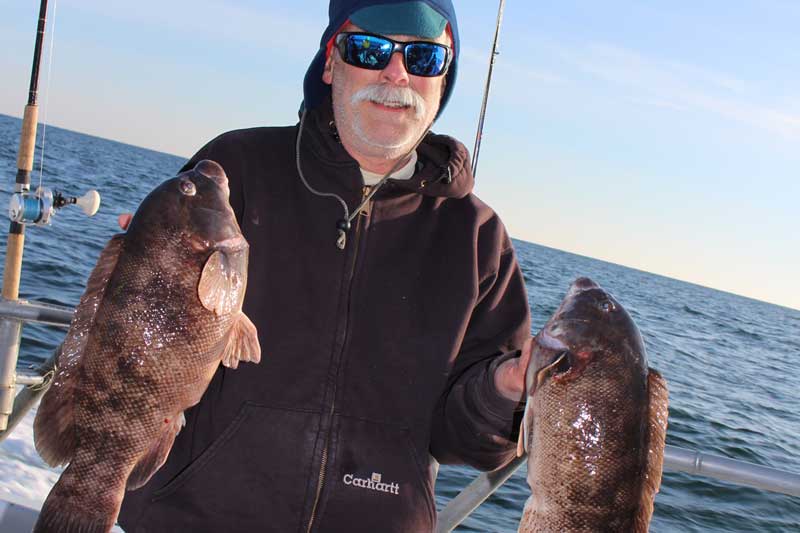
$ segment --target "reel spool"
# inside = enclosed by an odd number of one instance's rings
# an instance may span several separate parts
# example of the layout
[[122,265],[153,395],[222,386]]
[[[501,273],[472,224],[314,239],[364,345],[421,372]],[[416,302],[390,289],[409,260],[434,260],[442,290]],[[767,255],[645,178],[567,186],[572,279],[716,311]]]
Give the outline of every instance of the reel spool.
[[28,191],[17,192],[11,196],[9,207],[9,218],[14,222],[27,225],[32,224],[40,226],[49,225],[56,210],[72,204],[78,205],[87,216],[93,216],[98,211],[100,204],[100,194],[95,190],[91,190],[80,197],[73,197],[65,196],[58,191],[53,191],[44,187],[39,187],[34,194]]

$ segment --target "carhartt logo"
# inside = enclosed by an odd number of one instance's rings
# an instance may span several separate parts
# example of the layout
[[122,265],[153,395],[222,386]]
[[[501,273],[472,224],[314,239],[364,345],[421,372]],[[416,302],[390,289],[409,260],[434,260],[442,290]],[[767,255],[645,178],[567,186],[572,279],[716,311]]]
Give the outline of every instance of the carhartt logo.
[[399,483],[382,483],[382,474],[373,472],[370,478],[361,478],[357,477],[353,474],[345,474],[342,481],[347,485],[353,486],[369,490],[383,492],[395,495],[399,495]]

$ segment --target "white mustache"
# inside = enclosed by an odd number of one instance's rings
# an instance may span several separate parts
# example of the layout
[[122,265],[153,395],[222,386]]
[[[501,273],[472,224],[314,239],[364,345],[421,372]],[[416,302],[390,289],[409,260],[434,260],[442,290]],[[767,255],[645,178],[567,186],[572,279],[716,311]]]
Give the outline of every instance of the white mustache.
[[425,101],[416,91],[409,87],[400,87],[387,84],[373,84],[362,88],[352,95],[351,102],[354,105],[364,101],[369,101],[383,105],[394,106],[410,107],[414,109],[416,118],[420,118],[424,116],[425,112]]

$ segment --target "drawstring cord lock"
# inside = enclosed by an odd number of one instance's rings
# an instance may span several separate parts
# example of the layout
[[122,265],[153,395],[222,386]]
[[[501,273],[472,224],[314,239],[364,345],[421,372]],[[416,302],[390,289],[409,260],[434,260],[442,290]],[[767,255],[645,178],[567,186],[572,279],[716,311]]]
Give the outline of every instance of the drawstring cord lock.
[[338,236],[337,237],[336,245],[338,249],[343,250],[346,245],[346,239],[347,233],[351,227],[351,222],[347,219],[341,219],[336,222],[337,232]]

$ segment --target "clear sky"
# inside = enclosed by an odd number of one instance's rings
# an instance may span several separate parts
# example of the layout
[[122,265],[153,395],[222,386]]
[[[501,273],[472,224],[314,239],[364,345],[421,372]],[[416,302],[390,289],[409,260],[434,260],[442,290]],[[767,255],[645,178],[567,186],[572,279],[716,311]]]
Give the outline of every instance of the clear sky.
[[[499,212],[513,237],[800,309],[800,3],[793,0],[675,2],[607,1],[602,2],[507,0],[475,191]],[[187,157],[214,135],[232,128],[296,123],[303,76],[328,18],[326,1],[229,0],[57,0],[55,42],[49,86],[47,61],[43,68],[40,117],[55,125]],[[497,10],[495,2],[456,1],[462,40],[459,78],[452,100],[434,130],[453,135],[472,148]],[[39,0],[0,0],[0,113],[20,116],[26,100]]]

